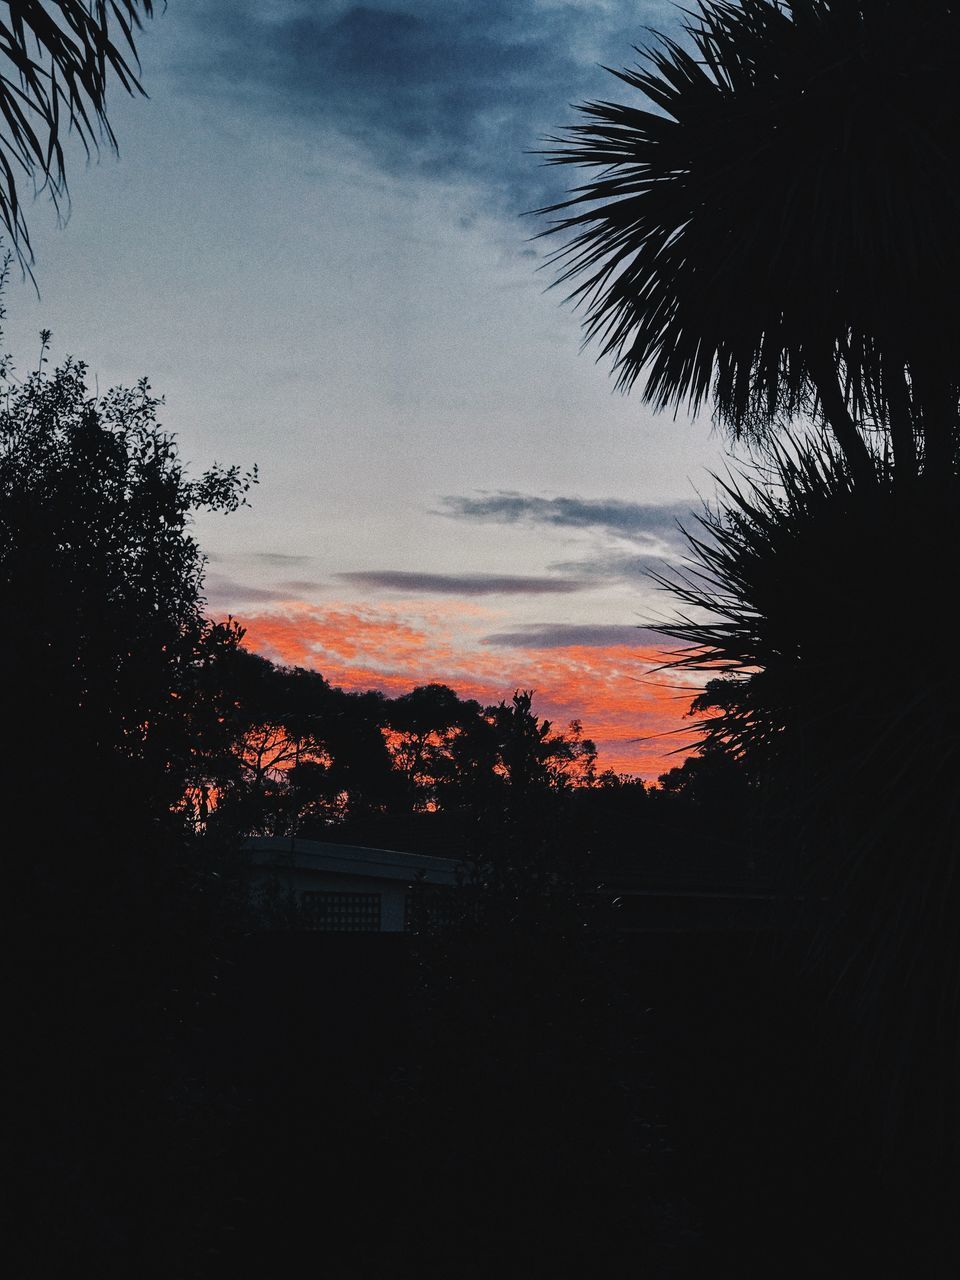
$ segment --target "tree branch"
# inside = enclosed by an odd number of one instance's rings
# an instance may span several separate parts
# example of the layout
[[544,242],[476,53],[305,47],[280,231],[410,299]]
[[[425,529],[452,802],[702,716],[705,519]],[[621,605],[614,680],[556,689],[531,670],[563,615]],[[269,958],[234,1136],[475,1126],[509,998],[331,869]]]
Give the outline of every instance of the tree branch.
[[839,384],[836,370],[831,359],[810,360],[808,365],[823,413],[837,440],[846,461],[855,480],[861,483],[876,483],[876,471],[873,458],[848,408]]

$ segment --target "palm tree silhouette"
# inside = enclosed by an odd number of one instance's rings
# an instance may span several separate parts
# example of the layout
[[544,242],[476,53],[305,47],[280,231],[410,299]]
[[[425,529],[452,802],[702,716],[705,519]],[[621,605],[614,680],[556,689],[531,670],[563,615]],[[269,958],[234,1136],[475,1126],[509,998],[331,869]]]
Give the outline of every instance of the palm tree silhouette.
[[[848,1010],[850,1070],[869,1080],[890,1160],[912,1150],[911,1178],[926,1191],[960,1149],[960,943],[958,937],[956,693],[934,647],[912,644],[913,600],[935,609],[957,550],[960,248],[960,7],[943,0],[917,0],[908,14],[890,0],[704,0],[686,22],[684,41],[663,39],[619,79],[647,96],[645,107],[592,101],[581,108],[586,120],[551,140],[550,161],[591,171],[567,199],[542,212],[556,218],[545,234],[565,237],[552,259],[586,313],[586,337],[613,359],[623,389],[642,382],[644,398],[658,408],[710,402],[731,433],[765,441],[761,468],[721,480],[721,499],[688,542],[690,568],[662,579],[688,614],[662,630],[682,643],[672,665],[727,675],[698,700],[706,743],[746,759],[772,821],[771,832],[797,841],[806,885],[829,899],[810,959]],[[833,434],[802,432],[789,421],[812,412]]]
[[643,371],[645,399],[660,408],[713,401],[718,420],[736,435],[762,437],[798,412],[814,410],[829,423],[852,473],[871,480],[878,457],[895,461],[899,481],[922,471],[943,477],[954,470],[957,432],[960,269],[960,99],[954,80],[960,45],[960,9],[941,0],[918,0],[908,16],[891,0],[741,0],[704,0],[684,25],[690,48],[661,35],[635,68],[613,74],[648,97],[647,108],[595,100],[579,107],[586,120],[549,140],[548,162],[596,170],[563,201],[538,212],[561,215],[542,235],[566,234],[566,242],[553,256],[561,282],[577,281],[570,297],[586,308],[585,334],[615,359],[621,387],[630,388]]
[[135,39],[144,17],[153,17],[156,0],[55,0],[53,4],[37,0],[8,0],[6,19],[0,17],[0,220],[24,266],[32,260],[29,234],[18,188],[18,175],[32,180],[36,190],[48,192],[58,213],[67,196],[63,141],[66,134],[74,131],[87,153],[95,152],[103,141],[116,150],[116,140],[106,114],[106,89],[112,76],[130,94],[142,93]]

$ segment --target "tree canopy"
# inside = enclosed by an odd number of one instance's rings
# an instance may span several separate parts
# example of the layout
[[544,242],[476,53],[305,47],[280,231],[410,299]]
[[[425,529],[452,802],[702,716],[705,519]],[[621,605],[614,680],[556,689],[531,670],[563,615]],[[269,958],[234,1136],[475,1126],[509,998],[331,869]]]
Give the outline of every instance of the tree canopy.
[[160,403],[145,380],[95,396],[88,389],[85,365],[69,358],[48,373],[43,353],[37,369],[21,382],[6,374],[0,406],[0,603],[9,622],[0,639],[4,679],[2,723],[18,744],[2,774],[3,804],[43,834],[45,856],[61,842],[78,847],[108,848],[144,841],[146,829],[174,836],[173,815],[194,772],[197,753],[210,751],[225,722],[208,669],[238,640],[233,628],[206,620],[202,592],[203,557],[189,526],[197,509],[234,511],[256,476],[233,467],[212,469],[196,480],[186,478],[174,440],[156,421]]

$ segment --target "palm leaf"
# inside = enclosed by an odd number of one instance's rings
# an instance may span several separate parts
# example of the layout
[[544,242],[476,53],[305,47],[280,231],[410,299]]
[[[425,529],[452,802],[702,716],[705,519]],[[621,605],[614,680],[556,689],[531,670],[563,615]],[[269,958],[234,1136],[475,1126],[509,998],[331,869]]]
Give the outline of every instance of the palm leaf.
[[960,50],[960,11],[950,4],[923,0],[905,24],[900,6],[880,0],[870,6],[847,0],[744,0],[739,4],[703,2],[685,24],[690,49],[662,36],[641,52],[639,65],[614,74],[649,105],[592,100],[580,108],[582,121],[547,141],[546,161],[587,171],[565,201],[539,211],[553,220],[543,235],[564,237],[553,256],[558,282],[584,311],[585,339],[612,361],[623,390],[642,378],[644,398],[656,408],[700,407],[711,399],[718,417],[736,435],[764,434],[800,410],[826,376],[843,380],[848,412],[885,435],[895,414],[898,386],[936,385],[941,404],[956,406],[959,381],[953,359],[960,337],[955,299],[960,288],[960,97],[954,76]]
[[18,188],[18,173],[33,180],[34,188],[46,191],[58,212],[68,196],[63,147],[65,133],[74,133],[89,156],[103,142],[116,150],[116,140],[106,113],[106,92],[112,78],[129,94],[142,94],[135,40],[143,19],[154,16],[155,0],[57,0],[53,5],[37,0],[9,0],[7,20],[0,19],[0,188],[0,220],[24,266],[32,260],[29,233]]

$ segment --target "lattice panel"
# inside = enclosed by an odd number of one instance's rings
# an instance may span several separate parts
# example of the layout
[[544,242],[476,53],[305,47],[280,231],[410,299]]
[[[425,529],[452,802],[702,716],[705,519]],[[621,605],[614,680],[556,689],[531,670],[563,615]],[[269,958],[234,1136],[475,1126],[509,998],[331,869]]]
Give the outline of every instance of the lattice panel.
[[314,891],[305,891],[302,895],[302,904],[305,915],[311,927],[319,931],[334,932],[379,932],[381,928],[381,895],[376,893],[357,893]]

